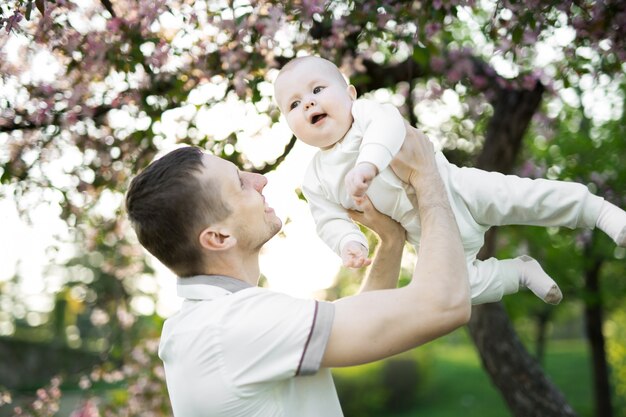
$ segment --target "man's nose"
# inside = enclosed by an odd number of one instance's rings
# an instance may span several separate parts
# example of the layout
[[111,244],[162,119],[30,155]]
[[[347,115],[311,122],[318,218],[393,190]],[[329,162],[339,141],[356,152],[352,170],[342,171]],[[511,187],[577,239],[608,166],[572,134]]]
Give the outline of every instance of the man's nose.
[[268,182],[267,178],[263,175],[259,174],[252,174],[254,175],[253,180],[253,186],[260,194]]

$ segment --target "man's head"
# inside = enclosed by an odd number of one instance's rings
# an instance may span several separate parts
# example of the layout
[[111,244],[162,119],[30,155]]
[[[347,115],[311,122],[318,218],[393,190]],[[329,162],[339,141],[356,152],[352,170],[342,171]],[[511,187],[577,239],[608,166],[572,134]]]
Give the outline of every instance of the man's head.
[[280,110],[284,114],[290,128],[297,138],[308,144],[322,149],[330,147],[343,138],[349,129],[353,121],[351,111],[352,103],[356,98],[356,91],[353,86],[349,85],[339,70],[332,62],[316,56],[308,56],[294,59],[282,68],[274,84],[275,98]]
[[236,250],[247,252],[260,249],[262,245],[280,230],[281,222],[267,205],[261,193],[267,181],[262,175],[239,171],[234,164],[206,153],[196,147],[184,147],[171,152],[153,162],[142,172],[133,179],[126,196],[126,205],[129,217],[141,244],[176,274],[182,277],[210,273],[211,261],[222,254]]

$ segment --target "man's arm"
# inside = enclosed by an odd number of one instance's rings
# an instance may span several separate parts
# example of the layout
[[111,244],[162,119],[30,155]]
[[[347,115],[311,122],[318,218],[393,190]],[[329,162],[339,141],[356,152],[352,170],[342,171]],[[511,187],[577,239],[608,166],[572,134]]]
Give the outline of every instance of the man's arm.
[[358,211],[348,210],[350,217],[376,233],[379,239],[379,243],[375,250],[374,260],[367,274],[360,287],[359,292],[371,291],[375,290],[395,288],[397,285],[403,251],[406,238],[406,232],[400,223],[381,213],[373,206],[369,198],[365,197],[360,207],[362,212]]
[[323,367],[349,366],[378,360],[407,350],[446,334],[467,322],[471,311],[469,287],[464,253],[455,219],[449,204],[444,186],[436,168],[433,146],[424,135],[412,128],[408,128],[404,145],[392,163],[393,171],[415,189],[422,228],[421,242],[416,265],[411,283],[402,288],[367,292],[335,301],[334,321],[322,362]]

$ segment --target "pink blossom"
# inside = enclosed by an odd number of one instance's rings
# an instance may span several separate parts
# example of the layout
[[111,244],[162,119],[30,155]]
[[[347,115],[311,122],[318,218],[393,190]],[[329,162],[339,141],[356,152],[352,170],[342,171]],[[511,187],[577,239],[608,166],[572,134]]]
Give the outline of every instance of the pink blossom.
[[281,7],[275,6],[271,6],[268,16],[265,19],[265,26],[266,24],[265,33],[267,35],[273,35],[279,30],[285,19],[284,15],[284,11]]
[[236,72],[233,78],[233,85],[237,94],[241,98],[245,98],[247,92],[247,88],[248,88],[246,79],[247,75],[245,71],[239,71]]
[[434,100],[438,99],[443,95],[444,89],[437,83],[432,82],[428,84],[428,90],[426,94],[426,98],[430,100]]
[[461,79],[462,75],[462,73],[456,68],[454,68],[449,71],[448,70],[447,76],[448,80],[452,83],[456,83],[457,82]]
[[133,315],[124,308],[122,307],[121,307],[117,309],[117,317],[119,322],[122,327],[122,328],[126,329],[130,328],[135,321],[135,316]]
[[115,32],[117,32],[124,23],[124,19],[123,19],[119,17],[115,17],[117,18],[110,19],[107,23],[106,27],[108,31]]
[[360,56],[354,57],[351,55],[347,55],[342,58],[342,62],[340,66],[341,72],[346,75],[346,77],[350,78],[356,73],[362,73],[366,71],[366,69],[363,63],[363,58]]
[[482,90],[488,86],[488,80],[486,77],[478,75],[470,75],[470,80],[473,86],[478,90]]
[[78,122],[79,118],[78,117],[78,113],[74,111],[70,111],[65,113],[64,118],[67,125],[70,126],[74,125]]
[[42,388],[41,388],[36,391],[36,393],[38,398],[43,401],[44,400],[48,399],[48,396],[46,391]]
[[158,68],[162,68],[167,62],[169,58],[170,52],[170,46],[166,41],[161,40],[150,57],[149,57],[148,61],[153,67]]
[[592,182],[593,182],[600,187],[604,186],[606,182],[606,176],[604,173],[600,173],[595,171],[590,174],[590,178]]
[[385,28],[386,25],[388,21],[392,19],[392,17],[390,14],[386,13],[379,13],[377,16],[377,26],[382,29]]
[[429,38],[434,36],[439,32],[440,32],[442,28],[441,24],[437,23],[427,23],[424,29],[425,31],[425,35]]
[[109,321],[109,315],[103,310],[99,308],[94,308],[90,316],[90,320],[93,325],[97,327],[100,327],[106,325]]
[[155,366],[153,369],[153,374],[158,378],[163,381],[165,381],[165,372],[163,366],[162,366],[158,365],[160,366]]
[[91,381],[87,376],[83,375],[80,379],[78,384],[80,388],[84,390],[88,389],[92,386],[92,382]]
[[499,43],[496,43],[496,51],[505,52],[510,51],[513,45],[513,44],[511,40],[507,38],[506,38],[499,40]]
[[303,11],[306,17],[310,17],[317,13],[321,13],[324,11],[324,7],[325,1],[323,0],[302,0],[302,5]]
[[576,240],[577,246],[582,248],[586,246],[591,242],[592,236],[591,230],[583,230],[576,235]]
[[496,81],[501,88],[504,89],[510,89],[511,87],[511,82],[501,77],[497,77]]
[[536,86],[538,81],[537,77],[533,74],[527,74],[522,78],[521,87],[526,90],[534,90]]
[[532,161],[526,160],[519,171],[519,176],[521,177],[525,177],[532,178],[534,173],[535,173],[536,168],[535,164]]
[[19,22],[21,21],[23,17],[21,13],[19,11],[15,10],[14,14],[12,16],[5,20],[7,24],[6,28],[6,32],[9,33],[15,28],[19,27]]
[[91,400],[88,400],[83,403],[81,407],[73,412],[69,417],[99,417],[100,415],[99,411],[95,404],[95,402]]
[[526,30],[528,31],[524,31],[522,42],[527,45],[532,45],[536,43],[538,39],[538,33],[533,32]]
[[37,110],[37,112],[33,115],[32,119],[35,125],[39,126],[44,124],[48,118],[49,116],[48,107],[44,107],[46,108],[41,108]]
[[53,86],[52,86],[48,84],[43,84],[39,86],[39,91],[45,96],[51,96],[56,91]]
[[433,71],[437,73],[441,73],[443,72],[445,68],[446,62],[443,58],[437,56],[433,56],[430,61],[430,65]]

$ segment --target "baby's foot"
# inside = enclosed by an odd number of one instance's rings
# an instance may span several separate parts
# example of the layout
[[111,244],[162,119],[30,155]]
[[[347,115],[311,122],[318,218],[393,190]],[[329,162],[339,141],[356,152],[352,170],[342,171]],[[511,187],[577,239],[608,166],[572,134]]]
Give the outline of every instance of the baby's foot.
[[542,268],[536,260],[527,255],[523,255],[517,258],[520,262],[520,285],[529,289],[537,296],[545,302],[549,304],[559,304],[563,297],[560,289],[556,283]]
[[626,247],[626,212],[618,207],[607,201],[604,201],[601,207],[599,216],[596,222],[596,226],[599,228],[612,238],[619,247]]

